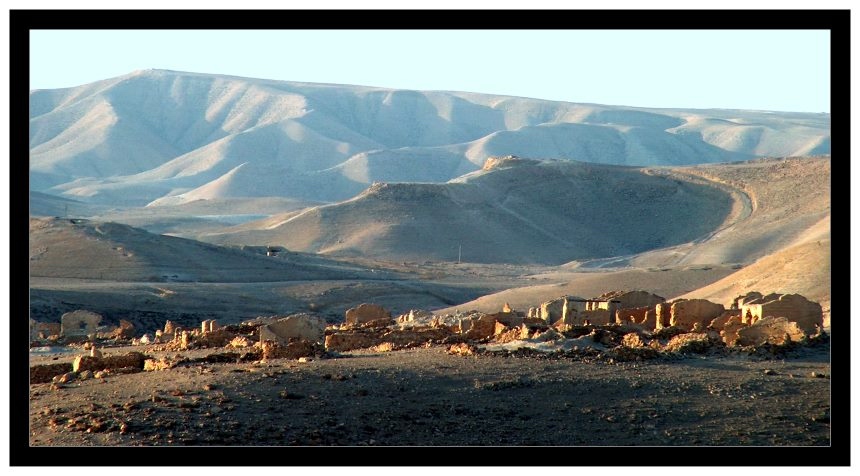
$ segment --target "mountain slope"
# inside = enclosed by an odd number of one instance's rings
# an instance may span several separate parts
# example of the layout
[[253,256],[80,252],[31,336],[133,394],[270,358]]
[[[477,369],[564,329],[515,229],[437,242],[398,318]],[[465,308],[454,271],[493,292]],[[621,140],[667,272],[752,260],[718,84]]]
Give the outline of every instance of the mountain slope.
[[78,87],[56,90],[35,90],[30,93],[30,171],[31,189],[109,205],[175,205],[201,198],[233,198],[271,196],[332,202],[347,199],[376,181],[443,182],[479,168],[488,156],[513,154],[537,158],[551,158],[631,165],[676,165],[744,160],[755,156],[829,153],[830,115],[824,114],[774,113],[756,111],[648,109],[559,102],[462,92],[394,90],[374,87],[288,82],[158,70],[146,70]]
[[645,173],[643,169],[565,161],[539,161],[507,157],[489,160],[483,170],[468,174],[444,184],[377,183],[353,199],[333,205],[323,206],[238,226],[225,233],[201,235],[200,239],[213,242],[282,245],[291,250],[401,260],[456,260],[461,249],[463,261],[494,263],[534,263],[557,264],[575,259],[613,256],[635,253],[692,240],[718,227],[728,215],[733,202],[727,194],[712,187]]
[[765,293],[798,293],[822,304],[825,314],[825,324],[829,325],[831,296],[830,185],[830,159],[819,157],[756,160],[749,162],[651,170],[679,180],[694,180],[704,178],[735,196],[735,205],[725,223],[713,232],[683,244],[644,252],[637,255],[570,263],[538,277],[553,283],[513,288],[452,307],[462,309],[498,310],[506,302],[521,310],[564,294],[591,296],[613,289],[644,289],[667,297],[704,298],[727,305],[737,296],[755,290]]
[[294,255],[283,257],[270,257],[237,249],[231,249],[181,238],[153,234],[123,224],[94,222],[90,220],[31,217],[29,239],[30,277],[94,279],[113,281],[174,281],[241,282],[280,281],[314,279],[343,279],[364,276],[364,272],[324,259]]

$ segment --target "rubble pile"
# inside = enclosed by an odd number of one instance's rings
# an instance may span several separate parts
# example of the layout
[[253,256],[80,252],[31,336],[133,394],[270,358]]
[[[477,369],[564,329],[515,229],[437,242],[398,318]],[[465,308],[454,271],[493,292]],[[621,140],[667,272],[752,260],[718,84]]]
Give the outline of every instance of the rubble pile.
[[[82,341],[90,355],[78,355],[73,362],[33,366],[30,370],[31,383],[61,383],[130,372],[161,371],[196,362],[216,363],[295,359],[307,361],[320,357],[337,357],[337,353],[367,348],[380,353],[423,346],[444,345],[451,355],[469,356],[499,352],[511,354],[555,354],[621,361],[656,359],[661,356],[766,348],[777,349],[822,340],[822,306],[795,294],[781,295],[752,292],[734,299],[728,307],[702,299],[680,299],[668,302],[661,297],[642,291],[614,291],[588,300],[565,295],[530,308],[525,312],[514,310],[507,303],[499,313],[471,312],[440,315],[414,309],[393,319],[390,312],[379,305],[364,303],[346,311],[344,323],[331,325],[318,315],[308,313],[262,317],[236,325],[219,326],[215,320],[205,320],[198,326],[189,330],[169,321],[153,334],[134,338],[135,327],[126,320],[106,332],[93,332],[102,316],[82,311],[64,315],[63,328]],[[179,354],[169,357],[153,358],[139,351],[105,356],[96,346],[131,338],[131,344],[146,345],[153,351],[181,352],[197,349],[217,349],[214,353],[191,360]],[[45,332],[45,327],[31,321],[31,336]]]

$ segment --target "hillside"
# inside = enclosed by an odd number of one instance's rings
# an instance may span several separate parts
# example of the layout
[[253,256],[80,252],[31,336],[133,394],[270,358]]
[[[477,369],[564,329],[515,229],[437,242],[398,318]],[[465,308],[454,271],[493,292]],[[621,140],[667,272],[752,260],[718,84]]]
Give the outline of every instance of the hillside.
[[659,170],[664,176],[690,179],[706,177],[732,194],[735,199],[733,209],[725,225],[706,235],[684,244],[616,258],[572,262],[536,277],[552,283],[514,288],[485,296],[444,310],[462,309],[497,310],[506,302],[520,309],[566,294],[590,297],[612,289],[644,289],[669,298],[704,298],[727,305],[737,296],[753,290],[765,293],[798,293],[822,304],[825,314],[825,324],[829,325],[831,298],[830,201],[830,159],[818,157],[758,160],[750,162],[667,169]]
[[442,184],[377,183],[353,199],[338,204],[316,207],[234,227],[229,232],[199,235],[202,240],[225,244],[281,245],[295,251],[413,261],[456,261],[459,255],[463,261],[487,263],[529,263],[560,264],[571,260],[630,254],[690,241],[719,227],[732,208],[731,196],[714,187],[647,173],[643,169],[565,161],[539,161],[507,157],[488,160],[484,169]]
[[554,158],[623,165],[679,165],[743,160],[759,156],[823,154],[830,151],[830,114],[778,113],[763,111],[652,109],[570,103],[462,92],[394,90],[374,87],[290,82],[157,70],[147,70],[72,88],[30,91],[30,177],[32,189],[89,202],[113,205],[174,205],[198,200],[273,196],[330,202],[348,199],[375,182],[443,182],[480,168],[487,156],[513,154],[537,158]]
[[238,249],[231,249],[181,238],[153,234],[123,224],[95,222],[79,219],[39,218],[31,217],[29,233],[29,269],[31,278],[59,278],[94,279],[107,281],[156,282],[174,281],[189,282],[249,282],[318,279],[352,279],[369,275],[362,270],[320,258],[289,254],[277,258]]

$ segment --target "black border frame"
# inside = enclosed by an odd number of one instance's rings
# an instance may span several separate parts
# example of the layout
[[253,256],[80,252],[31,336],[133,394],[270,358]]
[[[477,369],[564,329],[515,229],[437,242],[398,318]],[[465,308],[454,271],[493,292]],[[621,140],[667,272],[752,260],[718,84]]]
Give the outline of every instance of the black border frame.
[[[28,153],[28,134],[22,123],[30,105],[24,94],[29,91],[29,30],[40,29],[334,29],[338,18],[348,18],[349,29],[422,29],[419,25],[434,25],[433,29],[709,29],[819,29],[831,31],[831,110],[833,150],[838,157],[835,190],[849,190],[850,128],[850,10],[399,10],[393,11],[363,10],[10,10],[10,228],[21,241],[29,211],[23,200],[25,170],[19,157]],[[29,447],[28,380],[29,349],[13,337],[28,332],[22,319],[25,281],[12,279],[13,269],[20,276],[27,265],[23,254],[10,251],[10,325],[10,463],[14,466],[198,466],[207,461],[220,466],[272,465],[333,466],[379,466],[408,464],[414,466],[556,466],[560,465],[613,466],[838,466],[850,465],[850,342],[849,299],[849,280],[834,281],[838,313],[836,331],[832,338],[831,447],[453,447],[440,450],[433,447],[397,447],[398,458],[390,458],[392,448],[284,447],[187,447],[175,454],[176,447],[70,447]],[[842,219],[832,223],[837,230],[848,228],[849,204],[844,200],[830,202]],[[840,262],[849,263],[848,231],[838,232],[832,242],[840,250]],[[775,71],[775,79],[791,71]]]

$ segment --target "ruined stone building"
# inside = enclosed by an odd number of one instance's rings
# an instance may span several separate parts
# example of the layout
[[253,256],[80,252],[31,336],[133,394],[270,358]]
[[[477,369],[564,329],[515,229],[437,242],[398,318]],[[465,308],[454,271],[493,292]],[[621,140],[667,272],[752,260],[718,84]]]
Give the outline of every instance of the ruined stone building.
[[63,336],[85,336],[97,332],[98,326],[102,319],[101,315],[90,311],[82,310],[75,311],[66,313],[61,316],[61,325],[60,334]]
[[756,298],[742,300],[739,304],[742,318],[744,323],[750,325],[765,317],[786,317],[790,321],[797,322],[801,329],[811,334],[823,325],[823,315],[821,305],[813,302],[798,294],[778,294],[774,293]]

